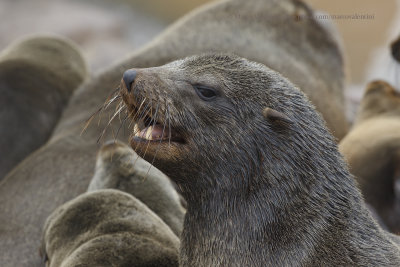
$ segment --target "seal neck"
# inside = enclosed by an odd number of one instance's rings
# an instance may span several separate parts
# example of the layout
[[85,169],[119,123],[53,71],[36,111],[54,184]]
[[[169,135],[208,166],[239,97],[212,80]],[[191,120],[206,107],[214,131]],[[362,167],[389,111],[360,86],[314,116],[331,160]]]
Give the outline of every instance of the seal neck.
[[[215,188],[196,197],[196,201],[189,201],[181,241],[180,261],[182,266],[255,266],[261,262],[267,266],[289,266],[295,262],[304,263],[309,262],[323,242],[332,242],[342,235],[345,242],[348,233],[354,230],[354,220],[365,220],[370,228],[376,227],[366,215],[366,211],[356,191],[346,199],[341,199],[325,188],[326,184],[320,180],[316,180],[312,187],[305,189],[295,189],[290,196],[283,191],[288,190],[284,186],[271,189],[267,184],[261,184],[248,193],[238,194]],[[340,224],[340,232],[336,228]],[[304,177],[297,177],[304,180]]]

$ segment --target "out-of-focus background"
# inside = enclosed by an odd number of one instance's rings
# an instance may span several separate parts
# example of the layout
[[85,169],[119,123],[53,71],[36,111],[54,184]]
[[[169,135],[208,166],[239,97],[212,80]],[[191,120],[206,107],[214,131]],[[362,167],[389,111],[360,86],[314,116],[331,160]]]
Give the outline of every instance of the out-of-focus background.
[[[0,50],[4,49],[10,42],[27,34],[42,33],[55,33],[70,38],[80,46],[90,66],[91,72],[96,72],[120,60],[147,42],[171,23],[197,6],[210,1],[206,0],[90,0],[0,0]],[[356,107],[366,83],[373,79],[383,78],[399,87],[396,74],[399,69],[390,56],[388,47],[390,43],[400,32],[400,0],[394,0],[337,0],[333,1],[323,0],[305,0],[314,8],[333,15],[369,15],[371,19],[337,19],[333,20],[337,26],[343,42],[347,66],[347,95],[350,105],[350,113],[354,113]]]

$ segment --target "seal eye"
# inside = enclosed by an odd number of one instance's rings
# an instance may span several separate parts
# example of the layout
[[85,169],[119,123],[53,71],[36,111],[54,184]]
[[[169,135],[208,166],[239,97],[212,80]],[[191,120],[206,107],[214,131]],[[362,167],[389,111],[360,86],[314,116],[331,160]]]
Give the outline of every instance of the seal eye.
[[211,88],[203,86],[194,86],[196,92],[201,99],[207,101],[214,99],[217,95],[215,90]]

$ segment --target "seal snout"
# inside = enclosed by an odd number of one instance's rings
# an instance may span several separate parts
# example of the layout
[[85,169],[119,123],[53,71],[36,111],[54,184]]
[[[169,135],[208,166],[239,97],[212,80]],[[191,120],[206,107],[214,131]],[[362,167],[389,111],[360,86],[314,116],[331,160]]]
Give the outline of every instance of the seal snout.
[[125,71],[123,75],[123,80],[127,88],[128,92],[132,91],[131,90],[132,84],[135,80],[137,75],[137,71],[133,69],[128,69],[130,70]]

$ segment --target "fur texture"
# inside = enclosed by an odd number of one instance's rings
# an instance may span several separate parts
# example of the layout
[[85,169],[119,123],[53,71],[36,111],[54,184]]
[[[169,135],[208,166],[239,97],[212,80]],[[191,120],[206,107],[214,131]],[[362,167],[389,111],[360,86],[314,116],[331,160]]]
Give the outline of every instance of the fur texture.
[[45,226],[41,252],[45,258],[49,267],[97,266],[101,267],[118,266],[163,266],[167,267],[178,266],[178,256],[179,240],[165,223],[145,205],[130,195],[117,190],[106,189],[84,194],[66,203],[55,210],[47,220]]
[[[31,155],[8,175],[0,184],[0,207],[3,212],[0,215],[0,256],[3,266],[40,266],[41,262],[36,253],[41,233],[40,229],[48,215],[58,206],[86,191],[95,166],[95,154],[99,147],[96,142],[102,129],[108,124],[108,120],[113,111],[102,112],[100,123],[92,123],[81,137],[80,135],[85,121],[100,107],[113,89],[117,87],[124,71],[132,67],[153,67],[187,56],[212,51],[233,52],[239,55],[262,63],[278,71],[295,83],[310,96],[313,102],[324,115],[335,135],[340,138],[346,131],[346,121],[344,117],[343,92],[343,62],[341,53],[336,42],[329,32],[314,19],[298,20],[296,14],[307,14],[311,15],[312,11],[299,0],[223,0],[202,7],[192,12],[175,23],[153,41],[130,57],[93,78],[77,90],[63,114],[48,143]],[[114,122],[110,127],[119,128],[121,122]],[[126,139],[121,130],[117,138]],[[105,140],[113,138],[111,134],[105,134]]]
[[95,174],[89,185],[88,191],[91,191],[110,188],[111,189],[117,189],[123,191],[132,195],[146,205],[166,223],[177,236],[180,236],[183,226],[183,222],[185,211],[181,204],[181,200],[170,180],[160,171],[141,158],[128,146],[120,142],[110,142],[102,147],[98,153],[97,157]]
[[[400,266],[400,248],[392,236],[380,228],[367,210],[356,184],[340,154],[333,138],[327,129],[323,120],[303,93],[289,81],[276,72],[263,65],[232,55],[210,54],[187,58],[160,67],[144,69],[136,69],[137,75],[132,87],[128,88],[122,83],[120,92],[128,110],[139,123],[144,118],[150,118],[154,125],[167,125],[168,129],[180,137],[176,140],[145,141],[134,132],[130,139],[131,145],[139,155],[151,162],[176,182],[188,204],[181,240],[180,266]],[[262,114],[266,107],[286,116],[266,116]],[[205,95],[199,95],[198,88],[208,88]],[[149,109],[140,109],[148,103]]]

